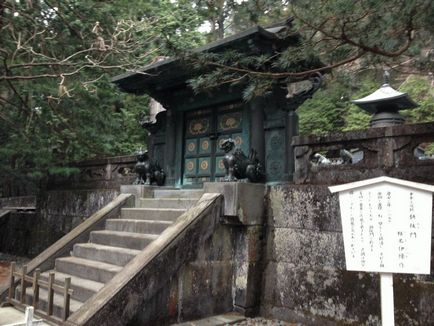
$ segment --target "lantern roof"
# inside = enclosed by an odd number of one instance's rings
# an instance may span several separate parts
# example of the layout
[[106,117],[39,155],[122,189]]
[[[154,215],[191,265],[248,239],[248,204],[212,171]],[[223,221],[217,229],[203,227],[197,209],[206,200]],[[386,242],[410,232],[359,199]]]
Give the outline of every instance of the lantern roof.
[[392,107],[397,110],[401,110],[405,109],[414,108],[418,106],[409,96],[407,93],[400,92],[391,87],[388,83],[384,83],[379,89],[372,93],[360,99],[355,100],[351,101],[353,103],[359,106],[359,107],[372,114],[376,113],[380,107]]

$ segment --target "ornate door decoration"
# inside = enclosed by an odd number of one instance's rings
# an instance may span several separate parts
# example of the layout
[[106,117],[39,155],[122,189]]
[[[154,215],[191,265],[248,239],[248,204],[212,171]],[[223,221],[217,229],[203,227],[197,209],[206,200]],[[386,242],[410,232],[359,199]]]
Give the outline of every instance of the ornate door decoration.
[[231,138],[236,141],[236,145],[245,150],[249,147],[247,142],[248,136],[243,133],[243,114],[241,104],[233,104],[217,108],[197,110],[187,113],[185,121],[183,180],[183,185],[189,185],[200,184],[207,181],[218,181],[225,173],[223,162],[224,153],[220,148],[220,143],[226,139]]

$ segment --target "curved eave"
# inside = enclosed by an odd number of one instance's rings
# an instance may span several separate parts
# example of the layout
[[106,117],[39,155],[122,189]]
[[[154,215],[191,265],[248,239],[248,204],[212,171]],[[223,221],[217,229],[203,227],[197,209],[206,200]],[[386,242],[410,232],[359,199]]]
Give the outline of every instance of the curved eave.
[[[185,85],[187,80],[199,73],[193,69],[182,64],[182,60],[175,58],[170,58],[149,65],[136,72],[129,72],[114,77],[110,80],[119,87],[123,91],[136,94],[153,93],[168,89],[177,85]],[[288,26],[283,25],[266,29],[259,26],[253,27],[245,31],[206,45],[193,50],[193,53],[199,53],[208,52],[217,53],[229,50],[238,50],[249,55],[259,48],[264,51],[274,51],[280,47],[299,43],[299,35],[295,34],[285,38],[280,38],[277,34]]]
[[394,108],[398,110],[402,110],[406,109],[415,108],[419,106],[411,99],[407,93],[403,93],[396,90],[391,87],[387,84],[385,84],[379,89],[369,95],[357,100],[350,101],[366,111],[373,114],[383,107]]

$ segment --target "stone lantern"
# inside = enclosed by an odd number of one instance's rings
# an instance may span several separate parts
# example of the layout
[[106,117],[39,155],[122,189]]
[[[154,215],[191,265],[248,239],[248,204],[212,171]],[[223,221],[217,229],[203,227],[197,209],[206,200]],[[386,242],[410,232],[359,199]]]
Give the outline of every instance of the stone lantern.
[[396,90],[389,85],[389,79],[390,75],[388,71],[384,71],[384,84],[377,90],[371,94],[360,99],[354,100],[352,102],[364,110],[372,114],[373,114],[370,123],[371,127],[382,127],[400,125],[404,123],[405,119],[400,115],[399,110],[415,108],[418,106],[410,97],[407,93],[403,93]]

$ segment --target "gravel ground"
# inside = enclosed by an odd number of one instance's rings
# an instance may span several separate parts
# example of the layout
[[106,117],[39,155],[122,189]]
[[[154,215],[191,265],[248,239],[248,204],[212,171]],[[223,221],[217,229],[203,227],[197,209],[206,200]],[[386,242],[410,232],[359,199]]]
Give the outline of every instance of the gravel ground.
[[248,318],[244,321],[233,324],[233,325],[242,326],[303,326],[303,324],[297,323],[291,323],[278,320],[270,320],[259,317],[255,318]]

